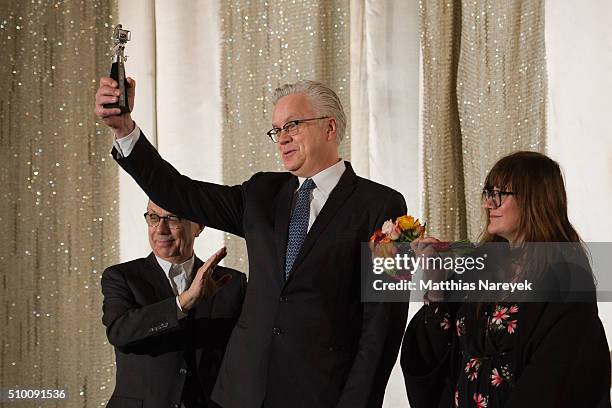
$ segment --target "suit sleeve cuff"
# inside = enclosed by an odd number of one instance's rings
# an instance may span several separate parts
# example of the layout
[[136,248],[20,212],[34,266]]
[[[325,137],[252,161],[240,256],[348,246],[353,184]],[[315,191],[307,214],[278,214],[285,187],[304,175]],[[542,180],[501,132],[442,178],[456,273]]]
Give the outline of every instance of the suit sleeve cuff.
[[140,136],[140,128],[136,123],[134,129],[129,135],[118,139],[116,137],[113,142],[113,145],[116,149],[118,153],[118,158],[123,158],[129,156],[132,151],[134,146],[138,140]]
[[177,317],[179,320],[185,318],[187,315],[187,313],[183,311],[183,310],[180,304],[179,297],[180,296],[176,296],[177,312]]

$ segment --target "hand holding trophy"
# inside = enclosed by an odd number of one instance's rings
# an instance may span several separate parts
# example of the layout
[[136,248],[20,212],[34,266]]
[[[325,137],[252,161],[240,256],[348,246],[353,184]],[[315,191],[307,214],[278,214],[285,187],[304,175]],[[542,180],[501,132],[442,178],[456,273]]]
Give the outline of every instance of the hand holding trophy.
[[135,125],[131,118],[130,113],[133,107],[136,82],[131,78],[127,78],[125,74],[125,64],[126,57],[124,54],[125,44],[131,39],[131,35],[130,31],[123,29],[121,23],[115,27],[113,35],[113,59],[110,77],[101,77],[99,87],[96,93],[95,104],[95,114],[108,126],[113,130],[115,137],[120,138],[128,135],[134,129]]
[[121,24],[118,24],[115,28],[113,35],[114,47],[113,49],[114,53],[110,76],[113,79],[118,83],[120,94],[116,103],[111,103],[103,105],[106,108],[119,108],[122,113],[131,112],[128,101],[128,91],[129,86],[125,74],[125,65],[126,57],[124,53],[125,45],[131,38],[131,32],[123,29]]

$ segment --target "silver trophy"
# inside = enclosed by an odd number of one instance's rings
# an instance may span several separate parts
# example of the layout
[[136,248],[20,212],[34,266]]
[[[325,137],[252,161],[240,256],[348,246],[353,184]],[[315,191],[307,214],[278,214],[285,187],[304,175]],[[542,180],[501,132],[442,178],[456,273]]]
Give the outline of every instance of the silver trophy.
[[117,81],[120,92],[118,102],[104,105],[105,108],[120,108],[122,113],[130,112],[128,97],[128,83],[125,74],[125,67],[124,63],[128,57],[124,55],[125,44],[131,39],[131,32],[122,28],[122,24],[118,24],[115,28],[112,36],[113,42],[113,60],[111,70],[110,77]]

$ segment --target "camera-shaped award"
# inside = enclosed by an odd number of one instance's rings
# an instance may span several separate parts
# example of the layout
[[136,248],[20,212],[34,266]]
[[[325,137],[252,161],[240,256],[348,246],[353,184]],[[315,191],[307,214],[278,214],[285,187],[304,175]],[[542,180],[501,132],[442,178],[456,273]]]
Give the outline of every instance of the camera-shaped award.
[[110,76],[112,78],[118,83],[120,94],[117,102],[103,105],[106,108],[119,108],[122,113],[130,112],[130,109],[128,99],[128,84],[125,73],[125,64],[126,57],[124,54],[125,45],[131,38],[131,32],[122,28],[122,24],[118,24],[114,30],[112,39],[114,44],[113,49],[113,59]]

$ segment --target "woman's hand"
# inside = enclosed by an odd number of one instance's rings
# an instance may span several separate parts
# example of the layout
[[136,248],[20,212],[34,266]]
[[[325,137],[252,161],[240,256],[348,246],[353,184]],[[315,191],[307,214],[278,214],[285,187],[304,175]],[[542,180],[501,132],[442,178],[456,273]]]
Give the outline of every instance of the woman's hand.
[[[438,250],[442,250],[448,246],[447,244],[434,237],[426,237],[424,238],[418,238],[411,242],[411,248],[414,252],[417,258],[422,258],[423,262],[423,280],[427,281],[431,281],[435,283],[445,280],[447,274],[444,269],[437,269],[428,267],[431,261],[427,260],[440,257]],[[444,291],[438,290],[428,290],[424,296],[425,303],[444,301]]]

